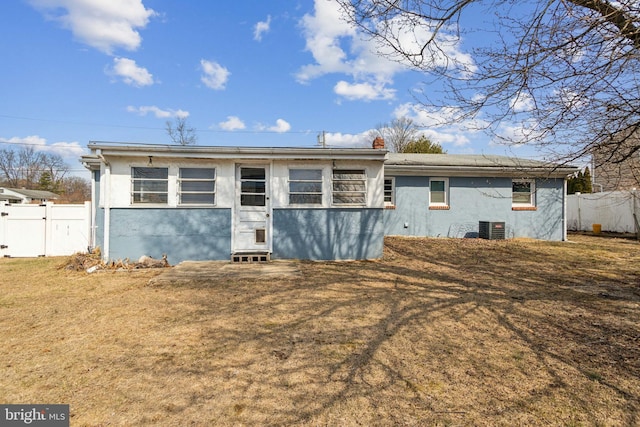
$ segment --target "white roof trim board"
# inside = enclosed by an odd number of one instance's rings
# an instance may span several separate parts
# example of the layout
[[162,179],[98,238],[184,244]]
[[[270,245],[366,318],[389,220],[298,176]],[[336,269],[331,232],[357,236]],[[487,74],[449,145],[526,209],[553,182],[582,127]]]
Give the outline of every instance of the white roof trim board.
[[261,147],[230,147],[128,144],[100,142],[90,142],[88,146],[92,153],[81,158],[87,168],[92,169],[98,168],[101,162],[107,162],[109,157],[143,157],[191,159],[273,159],[296,160],[369,160],[384,161],[385,174],[391,176],[407,175],[438,176],[544,177],[549,178],[563,178],[576,172],[578,168],[570,165],[504,156],[488,155],[422,154],[412,154],[390,153],[386,150],[367,148],[325,148]]
[[288,159],[292,160],[333,159],[376,160],[381,161],[385,159],[388,152],[384,150],[368,148],[300,148],[274,147],[225,147],[203,146],[155,145],[115,145],[111,143],[90,142],[88,146],[92,150],[92,155],[83,156],[83,160],[89,161],[96,158],[113,156],[124,157],[152,156],[157,157],[203,159],[211,158],[220,159]]

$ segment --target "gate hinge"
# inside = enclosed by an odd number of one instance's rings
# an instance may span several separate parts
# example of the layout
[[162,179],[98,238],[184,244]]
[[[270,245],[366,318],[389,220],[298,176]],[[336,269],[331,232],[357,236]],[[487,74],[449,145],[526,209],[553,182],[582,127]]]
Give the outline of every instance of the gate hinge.
[[0,249],[4,249],[8,248],[8,245],[0,245]]
[[7,212],[2,212],[0,215],[0,216],[5,217],[3,216],[7,216],[10,214]]

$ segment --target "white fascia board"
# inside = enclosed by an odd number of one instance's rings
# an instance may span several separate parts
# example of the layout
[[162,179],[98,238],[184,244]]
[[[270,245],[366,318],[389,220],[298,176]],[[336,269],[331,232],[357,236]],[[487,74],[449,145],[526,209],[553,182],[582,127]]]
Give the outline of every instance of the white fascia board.
[[296,160],[335,160],[339,159],[356,160],[371,160],[384,161],[388,155],[386,150],[362,148],[273,148],[247,147],[205,147],[191,146],[187,147],[179,146],[120,146],[104,145],[97,143],[90,143],[89,147],[93,152],[105,157],[147,157],[193,159],[273,159]]

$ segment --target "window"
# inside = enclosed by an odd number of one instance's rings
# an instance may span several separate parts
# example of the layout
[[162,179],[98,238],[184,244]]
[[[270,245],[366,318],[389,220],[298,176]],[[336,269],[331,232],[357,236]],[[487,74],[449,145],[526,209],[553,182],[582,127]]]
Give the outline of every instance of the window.
[[391,177],[392,178],[384,178],[384,202],[385,206],[395,206],[395,178]]
[[178,184],[179,182],[179,204],[196,204],[211,205],[215,204],[216,176],[216,170],[213,168],[181,168],[179,171]]
[[241,206],[265,206],[266,198],[266,175],[265,168],[253,167],[240,167],[241,191]]
[[521,207],[535,207],[535,181],[527,179],[514,179],[512,182],[512,206],[516,208]]
[[348,169],[334,169],[332,176],[332,200],[334,205],[366,205],[366,176],[364,170]]
[[140,167],[132,167],[132,203],[151,203],[166,204],[168,196],[168,168]]
[[289,204],[322,204],[322,169],[289,169]]
[[449,203],[448,196],[448,192],[449,182],[447,178],[431,178],[430,181],[429,202],[429,206],[437,208],[440,207],[448,207]]

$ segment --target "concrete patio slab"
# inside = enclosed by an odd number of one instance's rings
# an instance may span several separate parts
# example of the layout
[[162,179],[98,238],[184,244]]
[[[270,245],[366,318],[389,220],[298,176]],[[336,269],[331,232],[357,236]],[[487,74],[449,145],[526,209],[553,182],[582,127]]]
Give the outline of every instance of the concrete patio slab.
[[300,261],[282,260],[284,261],[272,261],[265,263],[231,263],[227,261],[185,261],[175,266],[168,269],[156,277],[150,280],[149,285],[155,285],[172,284],[190,282],[218,282],[226,279],[243,280],[247,280],[271,278],[294,278],[301,277]]

